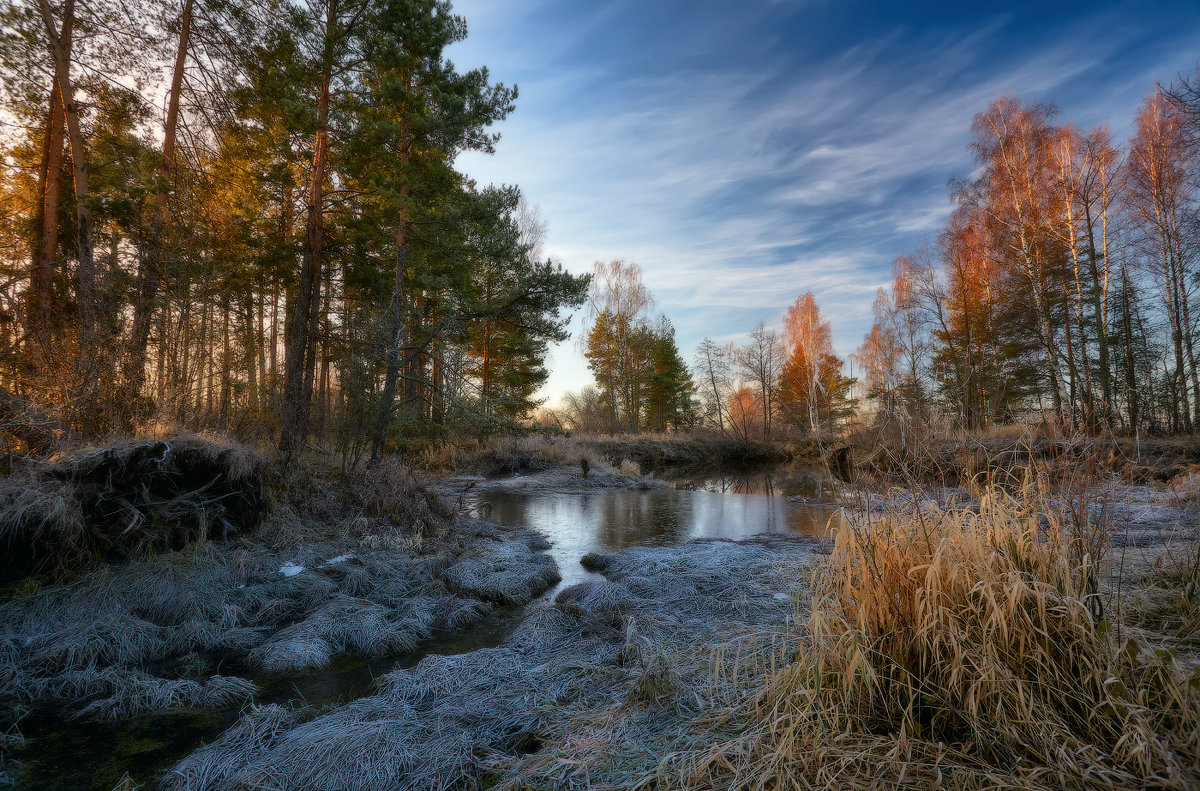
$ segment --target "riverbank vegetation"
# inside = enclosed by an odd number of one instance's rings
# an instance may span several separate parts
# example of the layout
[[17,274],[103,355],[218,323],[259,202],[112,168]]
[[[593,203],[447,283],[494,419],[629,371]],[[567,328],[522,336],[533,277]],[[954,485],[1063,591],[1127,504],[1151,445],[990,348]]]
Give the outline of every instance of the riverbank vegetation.
[[[1015,493],[992,487],[978,491],[975,506],[943,508],[926,505],[860,517],[856,528],[837,533],[831,556],[813,578],[813,607],[787,657],[774,646],[717,678],[733,690],[732,703],[703,718],[708,728],[695,744],[665,759],[656,776],[670,785],[689,788],[744,788],[821,787],[872,788],[949,783],[956,788],[1086,788],[1189,787],[1200,777],[1200,658],[1195,653],[1193,621],[1164,621],[1165,629],[1146,628],[1160,605],[1148,605],[1131,579],[1148,575],[1161,585],[1198,557],[1194,544],[1186,552],[1190,559],[1168,571],[1132,569],[1110,551],[1108,526],[1098,519],[1091,485],[1066,494],[1038,485],[1031,476]],[[1184,606],[1195,618],[1195,601]]]
[[830,546],[813,539],[770,535],[744,542],[703,541],[678,547],[638,547],[582,559],[597,577],[563,590],[495,649],[432,658],[382,678],[374,694],[311,717],[271,705],[253,710],[234,728],[179,763],[164,780],[168,788],[236,789],[254,777],[273,776],[295,789],[322,788],[337,780],[352,789],[392,782],[449,787],[757,789],[828,786],[867,788],[944,784],[954,788],[1109,789],[1191,787],[1200,779],[1200,660],[1195,645],[1196,602],[1176,583],[1194,576],[1195,548],[1122,545],[1107,518],[1106,490],[1083,476],[1072,479],[1032,471],[1022,482],[985,482],[946,506],[904,496],[856,513]]
[[[1200,445],[1199,363],[1200,93],[1191,81],[1155,90],[1140,107],[1129,142],[1057,121],[1052,108],[1002,97],[981,111],[971,128],[977,171],[953,185],[953,213],[931,243],[896,260],[863,344],[846,360],[835,352],[831,322],[804,283],[776,327],[762,321],[742,339],[703,339],[690,360],[632,261],[612,260],[576,276],[541,249],[546,227],[515,186],[478,185],[455,167],[462,152],[490,152],[518,94],[482,68],[462,72],[445,55],[467,28],[443,0],[183,0],[177,5],[39,0],[0,8],[0,74],[7,122],[0,163],[0,784],[20,774],[9,750],[32,709],[65,721],[120,721],[170,709],[219,709],[231,719],[162,778],[164,788],[327,787],[654,788],[894,787],[1187,788],[1200,784]],[[528,479],[551,495],[662,485],[646,477],[664,465],[735,466],[819,457],[836,473],[851,525],[831,539],[775,535],[585,555],[588,580],[543,598],[562,578],[545,536],[479,520],[469,475]],[[430,656],[325,709],[263,688],[344,658],[414,657],[433,637],[486,623],[527,604],[520,623],[479,651]],[[595,382],[548,409],[540,400],[550,345],[567,340],[573,310],[588,324],[579,344]]]

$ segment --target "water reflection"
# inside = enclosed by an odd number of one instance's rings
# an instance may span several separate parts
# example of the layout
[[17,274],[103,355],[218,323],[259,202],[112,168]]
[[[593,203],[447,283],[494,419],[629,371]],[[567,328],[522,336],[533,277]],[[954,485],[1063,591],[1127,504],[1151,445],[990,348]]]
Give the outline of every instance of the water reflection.
[[837,492],[837,482],[822,468],[806,464],[792,464],[741,470],[718,469],[710,470],[664,470],[661,474],[664,479],[672,482],[677,489],[739,494],[833,499]]
[[[808,535],[826,535],[831,527],[838,527],[842,518],[837,506],[826,504],[794,503],[780,495],[793,491],[811,496],[814,490],[809,484],[784,485],[779,478],[761,475],[706,477],[691,483],[692,488],[648,490],[603,490],[568,494],[492,491],[485,496],[492,505],[490,520],[534,528],[548,537],[552,543],[551,552],[564,578],[562,585],[574,584],[590,576],[578,563],[587,552],[614,552],[629,546],[666,546],[698,538],[740,539],[766,532],[787,532]],[[759,490],[755,493],[743,493],[739,489]]]

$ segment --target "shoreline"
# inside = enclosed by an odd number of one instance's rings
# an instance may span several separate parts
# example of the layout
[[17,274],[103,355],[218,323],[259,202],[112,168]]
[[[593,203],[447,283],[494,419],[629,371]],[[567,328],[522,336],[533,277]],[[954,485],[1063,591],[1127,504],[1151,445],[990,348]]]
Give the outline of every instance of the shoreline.
[[[64,586],[33,585],[0,607],[5,661],[6,724],[19,724],[22,708],[64,718],[60,739],[114,721],[184,722],[194,714],[212,722],[201,749],[190,750],[164,778],[162,788],[222,789],[264,774],[288,778],[289,787],[317,789],[334,777],[300,759],[323,749],[329,773],[353,765],[363,789],[384,777],[418,783],[453,776],[468,785],[554,777],[551,755],[578,750],[583,733],[596,740],[584,778],[617,784],[653,771],[652,760],[685,749],[704,710],[689,701],[747,694],[747,678],[766,685],[769,663],[787,663],[806,633],[813,575],[824,568],[831,541],[770,532],[740,541],[702,539],[666,547],[636,547],[581,559],[590,576],[547,597],[564,572],[547,552],[546,535],[469,518],[464,498],[494,492],[558,495],[592,491],[645,491],[669,485],[632,468],[597,465],[584,477],[579,466],[550,462],[540,470],[497,477],[443,476],[429,485],[449,506],[424,512],[414,504],[427,501],[406,475],[357,483],[362,491],[325,492],[325,501],[294,487],[257,532],[230,543],[210,542],[154,557],[101,566]],[[1135,615],[1149,624],[1175,623],[1173,589],[1160,583],[1162,557],[1192,545],[1200,504],[1172,489],[1112,479],[1103,515],[1124,525],[1109,541],[1121,564],[1100,582],[1105,588],[1133,585]],[[968,517],[982,510],[961,488],[892,492],[888,504],[851,512],[853,519],[895,519],[949,507]],[[275,691],[302,683],[321,685],[345,663],[362,668],[352,690],[311,701]],[[19,760],[36,752],[16,736],[3,743],[0,775],[20,778]],[[437,730],[464,717],[475,723],[470,750],[453,729]],[[721,657],[734,657],[741,681],[720,681]],[[623,724],[597,730],[593,719],[598,709]],[[77,640],[88,646],[115,645],[116,655],[81,652]],[[629,729],[644,735],[636,749],[620,735]],[[473,640],[476,630],[493,631],[486,645]],[[484,699],[484,690],[498,690],[494,706]],[[432,742],[427,759],[412,758]],[[69,717],[85,716],[74,732]],[[1046,506],[1064,510],[1062,497]]]

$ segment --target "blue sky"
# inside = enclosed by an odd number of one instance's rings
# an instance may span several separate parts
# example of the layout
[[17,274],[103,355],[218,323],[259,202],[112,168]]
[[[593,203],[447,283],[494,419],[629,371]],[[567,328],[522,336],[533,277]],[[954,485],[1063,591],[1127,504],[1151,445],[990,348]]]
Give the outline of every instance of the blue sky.
[[[469,37],[448,52],[459,68],[488,65],[493,79],[520,86],[516,112],[497,129],[503,135],[495,155],[466,154],[458,165],[481,183],[518,184],[549,225],[545,251],[575,273],[589,271],[593,261],[622,258],[640,263],[659,310],[672,318],[681,350],[689,362],[701,337],[738,342],[760,321],[779,327],[783,313],[799,294],[811,289],[832,326],[838,354],[849,355],[870,327],[873,294],[889,281],[891,260],[933,237],[950,211],[948,180],[970,174],[969,127],[973,116],[1000,94],[1057,104],[1060,119],[1087,128],[1105,123],[1123,141],[1139,102],[1155,85],[1194,69],[1200,56],[1200,2],[1131,3],[921,3],[818,0],[611,0],[455,0],[454,10],[468,20]],[[592,380],[574,339],[553,350],[546,394],[551,400]]]

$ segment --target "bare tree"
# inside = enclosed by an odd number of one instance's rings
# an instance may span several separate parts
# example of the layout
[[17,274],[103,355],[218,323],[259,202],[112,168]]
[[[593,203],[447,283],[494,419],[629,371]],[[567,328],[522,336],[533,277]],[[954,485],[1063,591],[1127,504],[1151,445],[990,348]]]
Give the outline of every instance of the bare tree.
[[[1178,422],[1187,430],[1193,430],[1194,408],[1200,406],[1200,373],[1197,369],[1189,302],[1194,278],[1185,236],[1189,219],[1194,222],[1197,205],[1192,173],[1196,166],[1196,153],[1186,134],[1187,119],[1157,89],[1143,104],[1139,112],[1125,170],[1127,199],[1147,246],[1156,260],[1160,288],[1169,325],[1175,366],[1172,374],[1178,393]],[[1189,368],[1192,394],[1189,405],[1187,372]]]
[[729,358],[724,348],[719,346],[710,337],[705,337],[698,346],[695,361],[695,367],[704,419],[711,425],[715,425],[721,433],[726,433],[728,396],[732,389]]
[[760,412],[762,438],[767,441],[772,433],[774,417],[777,409],[777,394],[784,353],[779,334],[761,322],[751,331],[749,343],[735,350],[734,360],[739,371],[757,390],[756,399]]

